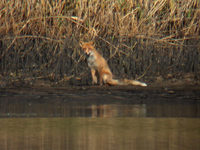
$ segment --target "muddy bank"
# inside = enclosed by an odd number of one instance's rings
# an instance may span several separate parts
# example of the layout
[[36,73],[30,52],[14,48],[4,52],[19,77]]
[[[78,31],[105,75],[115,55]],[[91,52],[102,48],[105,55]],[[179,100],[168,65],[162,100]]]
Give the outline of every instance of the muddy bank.
[[187,102],[185,101],[192,102],[200,102],[200,86],[187,85],[181,86],[173,85],[156,86],[158,85],[151,85],[147,87],[119,86],[83,86],[61,87],[50,87],[18,88],[0,88],[0,98],[2,101],[5,97],[7,99],[10,97],[15,96],[19,96],[19,98],[27,97],[30,101],[32,97],[35,99],[41,98],[45,101],[51,102],[55,101],[63,101],[63,99],[59,99],[59,97],[70,97],[69,99],[64,101],[72,102],[76,102],[87,103],[87,101],[93,103],[98,103],[98,101],[103,103],[118,102],[126,103],[129,102],[133,104],[136,103],[152,103],[156,102],[160,103],[164,102]]
[[[36,88],[40,87],[47,88],[53,88],[57,87],[68,88],[75,87],[73,86],[82,87],[86,86],[89,87],[97,87],[102,88],[99,84],[95,85],[92,85],[91,76],[89,72],[88,71],[87,75],[82,78],[74,76],[67,77],[67,76],[64,77],[59,80],[51,80],[50,77],[22,77],[24,78],[18,77],[11,77],[13,78],[0,76],[0,88],[18,88],[16,87],[23,88]],[[147,79],[139,79],[139,81],[145,82],[149,86],[154,88],[167,87],[175,87],[186,88],[187,86],[191,86],[198,87],[200,84],[200,80],[196,79],[194,73],[185,73],[185,74],[178,76],[175,77],[171,74],[167,74],[165,77],[161,76],[152,76],[144,77]],[[107,85],[103,85],[103,87],[109,88],[109,86]]]

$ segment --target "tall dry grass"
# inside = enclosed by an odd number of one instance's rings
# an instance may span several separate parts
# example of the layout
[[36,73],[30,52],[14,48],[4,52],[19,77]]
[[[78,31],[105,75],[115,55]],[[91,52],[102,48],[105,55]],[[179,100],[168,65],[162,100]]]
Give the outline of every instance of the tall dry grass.
[[[21,70],[24,72],[33,71],[33,70],[39,74],[45,70],[45,73],[50,74],[51,72],[55,72],[59,73],[65,66],[60,66],[61,63],[65,63],[62,57],[64,53],[63,48],[71,49],[71,53],[67,58],[71,60],[70,63],[78,64],[81,60],[77,47],[79,40],[90,40],[98,38],[111,45],[113,39],[121,39],[123,45],[123,39],[145,39],[146,42],[151,41],[161,43],[165,43],[168,45],[184,45],[189,40],[200,39],[200,0],[111,0],[75,0],[16,0],[0,0],[0,51],[1,73],[8,75],[4,72],[15,72],[19,75]],[[51,68],[60,68],[55,70]]]
[[27,35],[32,36],[40,36],[49,39],[55,39],[59,40],[64,38],[68,35],[84,36],[92,38],[95,36],[107,37],[105,36],[121,37],[123,36],[128,37],[155,38],[158,40],[167,40],[195,38],[199,38],[200,30],[200,4],[199,0],[134,0],[136,1],[128,0],[105,0],[101,1],[95,0],[79,0],[75,1],[67,0],[24,0],[12,1],[2,0],[0,3],[0,27],[1,39],[6,37]]

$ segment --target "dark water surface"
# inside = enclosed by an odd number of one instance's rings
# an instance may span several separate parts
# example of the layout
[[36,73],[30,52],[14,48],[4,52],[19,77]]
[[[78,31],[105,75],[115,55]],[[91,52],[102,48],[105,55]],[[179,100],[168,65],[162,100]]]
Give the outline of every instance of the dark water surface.
[[155,89],[147,88],[113,87],[97,88],[82,87],[69,89],[61,88],[45,89],[41,88],[33,89],[29,88],[19,89],[0,89],[0,150],[66,150],[128,150],[132,149],[141,150],[153,150],[157,149],[176,150],[200,150],[200,93],[198,88],[180,89],[159,88]]

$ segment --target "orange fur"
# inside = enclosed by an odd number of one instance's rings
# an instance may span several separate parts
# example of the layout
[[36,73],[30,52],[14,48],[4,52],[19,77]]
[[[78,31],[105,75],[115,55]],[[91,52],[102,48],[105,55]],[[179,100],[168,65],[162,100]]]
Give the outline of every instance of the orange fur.
[[80,42],[80,45],[85,53],[88,55],[88,60],[87,58],[88,64],[88,65],[90,68],[91,69],[92,81],[93,84],[97,84],[97,78],[96,73],[100,74],[99,75],[99,82],[101,86],[104,82],[104,84],[115,85],[132,85],[147,86],[147,84],[139,81],[133,80],[124,79],[120,80],[113,79],[113,75],[106,61],[101,55],[101,54],[97,52],[93,45],[93,42]]

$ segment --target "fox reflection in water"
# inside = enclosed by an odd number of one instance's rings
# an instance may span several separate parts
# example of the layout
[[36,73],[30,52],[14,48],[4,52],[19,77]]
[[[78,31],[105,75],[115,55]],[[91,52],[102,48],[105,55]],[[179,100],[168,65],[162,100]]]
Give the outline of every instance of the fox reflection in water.
[[91,108],[91,117],[126,117],[124,116],[129,117],[142,117],[146,116],[146,109],[145,104],[141,105],[92,105]]

